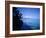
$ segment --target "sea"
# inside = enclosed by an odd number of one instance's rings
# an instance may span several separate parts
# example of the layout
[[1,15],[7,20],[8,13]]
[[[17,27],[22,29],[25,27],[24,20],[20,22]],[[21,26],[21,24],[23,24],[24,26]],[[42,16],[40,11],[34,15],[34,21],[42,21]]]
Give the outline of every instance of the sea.
[[22,24],[21,30],[39,30],[40,28],[40,19],[36,19],[30,18],[24,18],[22,19],[23,23],[23,26]]

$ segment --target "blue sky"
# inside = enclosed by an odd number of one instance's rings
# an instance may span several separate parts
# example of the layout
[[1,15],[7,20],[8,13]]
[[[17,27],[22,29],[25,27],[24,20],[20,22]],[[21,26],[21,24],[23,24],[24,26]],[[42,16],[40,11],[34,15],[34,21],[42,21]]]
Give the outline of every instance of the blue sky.
[[39,19],[40,15],[40,8],[18,8],[19,11],[21,11],[19,12],[23,14],[23,18],[30,18]]
[[19,11],[19,12],[23,14],[22,17],[24,18],[28,18],[39,19],[40,17],[40,8],[29,8],[17,7]]

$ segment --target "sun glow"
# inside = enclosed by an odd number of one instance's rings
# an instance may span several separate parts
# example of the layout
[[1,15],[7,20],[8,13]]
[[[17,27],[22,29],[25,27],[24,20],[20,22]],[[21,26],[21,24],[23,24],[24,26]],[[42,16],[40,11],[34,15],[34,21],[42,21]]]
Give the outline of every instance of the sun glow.
[[25,16],[22,18],[33,18],[30,16]]

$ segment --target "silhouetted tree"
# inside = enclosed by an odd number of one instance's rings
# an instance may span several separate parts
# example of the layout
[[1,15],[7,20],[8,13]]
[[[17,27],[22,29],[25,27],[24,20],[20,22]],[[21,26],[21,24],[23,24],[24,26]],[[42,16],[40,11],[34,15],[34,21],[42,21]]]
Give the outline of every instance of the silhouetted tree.
[[21,20],[22,16],[21,18],[22,14],[18,11],[20,10],[17,10],[17,8],[13,7],[13,30],[21,30],[22,24],[23,26],[23,21]]

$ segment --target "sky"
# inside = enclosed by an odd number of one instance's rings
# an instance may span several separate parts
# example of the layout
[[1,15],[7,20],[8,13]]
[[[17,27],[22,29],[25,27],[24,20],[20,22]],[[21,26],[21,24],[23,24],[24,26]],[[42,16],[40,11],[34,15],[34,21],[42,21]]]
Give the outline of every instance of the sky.
[[22,12],[22,17],[24,18],[28,18],[39,19],[40,17],[40,8],[28,8],[20,7],[16,7],[18,8],[17,11],[18,9],[21,14]]

